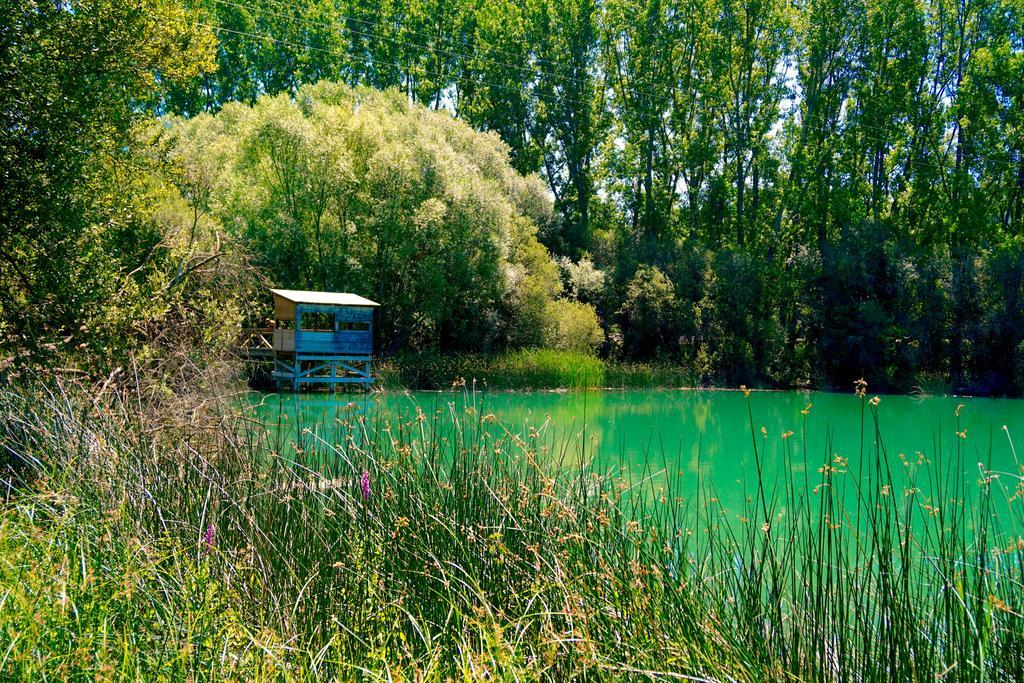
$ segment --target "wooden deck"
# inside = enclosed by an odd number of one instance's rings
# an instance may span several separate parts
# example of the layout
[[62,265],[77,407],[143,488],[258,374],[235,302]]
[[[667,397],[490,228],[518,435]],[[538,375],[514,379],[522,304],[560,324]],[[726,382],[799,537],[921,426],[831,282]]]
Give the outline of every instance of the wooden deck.
[[240,336],[236,350],[239,355],[246,359],[261,360],[272,358],[275,353],[273,345],[273,335],[275,330],[271,328],[244,328]]
[[[368,385],[372,383],[370,347],[362,333],[319,331],[300,331],[268,328],[243,328],[236,351],[243,358],[251,361],[272,363],[271,377],[279,386],[286,385],[297,391],[305,386],[326,385],[331,391],[337,384]],[[347,354],[331,353],[340,348],[351,349]],[[296,353],[296,343],[303,352]]]

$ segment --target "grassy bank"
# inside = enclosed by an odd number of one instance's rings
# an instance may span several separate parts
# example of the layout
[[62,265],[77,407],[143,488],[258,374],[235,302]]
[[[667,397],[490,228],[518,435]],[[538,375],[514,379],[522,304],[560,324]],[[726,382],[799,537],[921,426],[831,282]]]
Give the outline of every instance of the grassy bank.
[[529,349],[487,354],[420,352],[408,352],[397,354],[378,363],[377,370],[382,386],[393,389],[447,389],[464,379],[469,386],[476,380],[477,386],[498,389],[649,388],[670,388],[698,385],[693,372],[682,366],[666,362],[618,362],[605,360],[592,355],[576,352],[541,349]]
[[[211,398],[172,422],[127,390],[96,399],[83,388],[33,384],[0,390],[0,450],[9,487],[0,525],[0,671],[4,678],[287,679],[667,679],[685,676],[717,680],[1019,680],[1024,674],[1024,544],[1017,535],[1024,526],[1018,473],[967,472],[978,455],[959,437],[939,463],[912,464],[917,493],[896,490],[876,424],[885,411],[864,397],[864,440],[860,458],[785,450],[791,470],[806,473],[778,486],[753,473],[746,509],[725,514],[711,489],[684,501],[668,476],[631,480],[589,470],[579,441],[554,442],[537,432],[510,434],[466,394],[438,412],[398,424],[353,413],[328,425],[257,424]],[[752,427],[756,463],[765,443]]]

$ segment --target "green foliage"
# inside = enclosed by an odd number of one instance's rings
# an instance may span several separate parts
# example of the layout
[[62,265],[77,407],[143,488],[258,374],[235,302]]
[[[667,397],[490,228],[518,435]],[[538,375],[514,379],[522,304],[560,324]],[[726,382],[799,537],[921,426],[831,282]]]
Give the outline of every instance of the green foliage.
[[194,13],[170,0],[88,0],[73,3],[14,0],[0,8],[0,70],[0,163],[4,170],[4,190],[0,194],[0,263],[0,356],[39,359],[80,355],[91,370],[109,370],[140,335],[138,331],[166,301],[148,282],[165,253],[161,232],[147,219],[146,196],[147,175],[132,158],[136,148],[135,125],[145,117],[146,106],[157,106],[168,82],[190,79],[213,62],[213,37],[196,24]]
[[510,303],[513,316],[509,339],[513,346],[530,347],[543,346],[549,334],[549,319],[550,305],[563,289],[557,266],[548,253],[533,234],[523,235],[513,242],[511,254],[513,262],[517,261],[522,265],[508,269],[510,285]]
[[[602,292],[576,290],[568,276],[569,293],[596,306],[607,331],[623,330],[620,352],[632,358],[667,352],[686,364],[702,357],[710,380],[841,385],[862,374],[892,388],[910,388],[921,377],[946,376],[956,390],[1020,392],[1005,361],[1024,336],[1016,314],[1000,327],[995,311],[1012,311],[1020,251],[1010,258],[1002,245],[1020,237],[1024,215],[1024,124],[1021,117],[1022,8],[1018,0],[958,5],[942,0],[887,0],[736,3],[732,0],[555,0],[394,4],[350,1],[304,10],[276,3],[227,8],[218,0],[207,6],[212,20],[223,26],[219,81],[204,84],[205,107],[217,108],[246,92],[296,92],[299,81],[339,72],[348,83],[400,88],[410,99],[445,110],[503,138],[516,170],[541,173],[554,200],[554,219],[538,224],[540,241],[556,255],[576,262],[589,252],[596,270],[608,274]],[[674,318],[640,329],[626,296],[639,266],[658,268],[672,283]],[[528,327],[516,331],[524,344],[541,344],[542,283],[524,282],[520,298]],[[839,274],[855,276],[866,244],[877,252],[866,276],[846,287]],[[703,253],[728,251],[708,266]],[[313,61],[326,64],[319,72],[301,70]],[[325,29],[341,26],[327,48]],[[854,305],[851,291],[868,298]]]
[[521,177],[507,162],[507,149],[496,136],[476,133],[450,116],[413,105],[400,95],[324,82],[301,88],[295,96],[262,97],[251,107],[232,104],[216,115],[172,122],[172,153],[200,171],[211,212],[223,226],[243,240],[255,261],[276,284],[293,288],[359,292],[383,304],[377,322],[380,348],[482,349],[505,344],[587,350],[595,349],[604,339],[591,305],[560,299],[563,289],[557,265],[536,238],[537,225],[547,223],[551,205],[537,177]]
[[638,268],[628,283],[621,313],[626,326],[624,334],[628,345],[640,355],[642,347],[647,346],[647,354],[655,353],[661,350],[672,349],[674,344],[678,344],[679,304],[676,298],[673,284],[661,270],[655,267],[646,265]]
[[770,275],[760,263],[744,250],[734,248],[706,254],[703,278],[704,296],[697,305],[698,353],[705,355],[707,378],[717,377],[736,384],[757,382],[760,369],[771,368],[770,350],[779,348],[780,332],[767,306]]
[[412,353],[400,353],[378,364],[378,373],[384,386],[395,389],[447,389],[461,385],[500,389],[578,389],[604,387],[608,365],[591,353],[571,350],[536,349],[521,349],[497,354],[438,353],[434,351]]
[[589,353],[597,351],[604,342],[605,336],[593,307],[579,302],[565,299],[555,299],[548,304],[547,321],[548,326],[545,332],[544,346],[551,349]]
[[562,270],[568,292],[578,300],[593,302],[599,301],[604,293],[606,282],[606,277],[604,272],[596,268],[592,259],[584,254],[577,263],[566,257],[561,257],[559,264]]

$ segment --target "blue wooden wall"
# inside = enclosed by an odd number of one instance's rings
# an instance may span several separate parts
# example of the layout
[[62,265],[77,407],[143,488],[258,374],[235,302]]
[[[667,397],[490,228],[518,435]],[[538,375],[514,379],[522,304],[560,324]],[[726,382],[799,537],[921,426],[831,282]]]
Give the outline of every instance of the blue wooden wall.
[[[373,309],[364,307],[347,307],[300,304],[296,309],[295,354],[316,355],[367,356],[372,355],[372,331]],[[331,331],[325,331],[304,329],[304,316],[309,313],[326,314],[330,321]]]

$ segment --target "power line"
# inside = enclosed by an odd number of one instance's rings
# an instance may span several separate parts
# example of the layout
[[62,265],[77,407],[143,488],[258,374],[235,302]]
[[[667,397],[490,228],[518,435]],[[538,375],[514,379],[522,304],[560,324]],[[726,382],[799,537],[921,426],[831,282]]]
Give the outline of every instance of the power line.
[[[260,40],[266,40],[291,47],[304,49],[328,54],[338,57],[354,58],[348,54],[315,46],[283,40],[264,34],[258,34],[215,26],[199,22],[198,25],[217,32],[224,32]],[[521,93],[521,90],[507,85],[461,77],[451,74],[444,74],[421,67],[422,72],[431,75],[456,81],[461,81]],[[585,105],[590,103],[554,92],[553,96],[563,102],[571,102],[576,104]],[[410,66],[392,62],[374,60],[374,64],[389,66],[408,72]],[[543,95],[535,92],[537,97],[544,99],[551,99],[552,95]]]
[[[854,131],[864,140],[891,149],[896,143],[887,137],[898,131],[860,123],[847,123],[843,131],[828,127],[802,123],[797,124],[802,128],[839,136],[848,131]],[[422,73],[451,81],[480,85],[521,94],[522,89],[503,84],[432,70],[422,65],[401,64],[377,59],[371,57],[373,65],[390,66],[404,72],[410,77],[414,68]],[[258,34],[205,24],[200,24],[209,29],[271,42],[353,60],[358,59],[356,55],[311,45],[284,40],[265,34]],[[412,43],[344,27],[345,30],[365,37],[415,48],[421,51],[434,52],[437,56],[475,58],[462,53],[445,52],[436,47]],[[545,93],[535,91],[533,95],[540,99],[589,106],[590,102],[557,92]],[[265,13],[297,23],[303,27],[318,26],[334,29],[339,28],[326,22],[317,22],[300,17],[285,15],[263,9]],[[1014,168],[1017,162],[981,155],[972,155],[976,160]],[[538,69],[531,74],[576,81],[581,80],[571,76],[558,76]],[[487,58],[493,65],[521,71],[525,68]],[[947,167],[920,160],[913,160],[916,165],[930,166],[939,170],[947,170]],[[226,0],[213,0],[218,3],[232,6],[249,11],[248,7]],[[649,92],[633,88],[634,96],[643,95],[653,99],[660,97]],[[865,134],[865,130],[879,131],[886,138],[879,138]],[[300,10],[299,6],[272,0],[277,5]]]
[[[345,30],[362,36],[435,53],[440,56],[453,57],[460,57],[467,60],[482,59],[486,62],[512,70],[521,71],[528,67],[507,63],[490,57],[481,57],[406,41],[369,32],[359,31],[346,26]],[[324,21],[316,21],[311,18],[287,15],[256,9],[278,17],[297,22],[307,27],[315,25],[331,29],[338,28],[334,25]],[[635,97],[642,96],[650,101],[668,100],[672,97],[637,88],[630,83],[626,88]],[[588,80],[568,75],[561,75],[537,69],[534,74],[573,82],[587,84]],[[894,131],[890,129],[862,123],[852,125],[859,131],[872,130],[884,136],[890,136]],[[301,13],[305,8],[300,5],[282,0],[263,0],[276,6],[289,9]],[[384,26],[380,21],[376,22],[337,12],[338,17],[368,26]],[[1008,160],[977,156],[977,158],[998,164],[1014,166],[1015,162]],[[562,65],[558,62],[533,56],[537,63],[546,63],[557,67]],[[432,41],[435,37],[412,29],[407,29],[411,35],[419,35]],[[252,9],[227,0],[213,0],[222,4],[228,4],[250,11]],[[881,139],[865,137],[865,138],[887,146],[893,144],[886,138]],[[824,132],[835,132],[825,128],[817,128],[807,125],[809,129]],[[433,71],[433,75],[444,76]],[[514,59],[520,55],[511,55]]]
[[[426,45],[356,29],[340,24],[339,25],[306,17],[283,14],[262,8],[253,8],[227,0],[213,0],[216,4],[229,5],[258,15],[261,13],[290,21],[306,28],[316,26],[348,33],[379,41],[391,43],[395,45],[414,48],[420,52],[432,52],[440,57],[459,58],[467,61],[480,60],[493,66],[501,67],[532,77],[541,76],[573,82],[584,86],[589,84],[589,80],[569,75],[562,75],[540,69],[534,69],[527,65],[514,64],[500,61],[492,57],[469,54],[439,47],[435,45]],[[300,6],[274,0],[264,0],[279,6],[301,11]],[[534,56],[534,62],[560,65]],[[339,17],[354,21],[363,21],[338,12]],[[409,31],[415,35],[419,34],[414,31]]]
[[[349,21],[363,25],[372,28],[385,26],[381,21],[373,21],[345,14],[341,12],[337,12],[337,16]],[[297,4],[280,0],[263,0],[276,6],[301,11],[305,8]],[[411,35],[420,36],[428,40],[434,40],[435,36],[406,27],[406,29]],[[539,63],[545,63],[555,66],[562,66],[558,62],[538,57],[534,59]],[[519,57],[519,55],[511,54],[504,50],[500,50],[510,57],[514,59]]]

